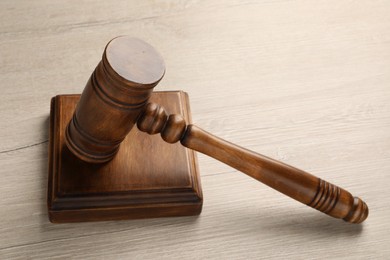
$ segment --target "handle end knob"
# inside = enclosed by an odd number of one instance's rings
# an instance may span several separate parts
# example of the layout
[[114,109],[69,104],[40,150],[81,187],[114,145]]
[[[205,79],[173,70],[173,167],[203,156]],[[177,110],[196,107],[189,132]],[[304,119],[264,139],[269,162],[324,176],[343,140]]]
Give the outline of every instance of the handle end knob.
[[354,202],[352,207],[350,211],[347,216],[342,219],[344,220],[351,223],[357,223],[357,224],[362,222],[368,217],[369,211],[367,204],[364,201],[357,197],[354,197]]

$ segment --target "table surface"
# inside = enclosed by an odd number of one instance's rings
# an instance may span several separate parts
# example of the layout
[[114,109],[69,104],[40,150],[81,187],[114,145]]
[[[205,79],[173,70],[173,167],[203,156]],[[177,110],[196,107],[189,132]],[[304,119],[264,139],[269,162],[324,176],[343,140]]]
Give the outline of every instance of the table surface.
[[[47,0],[27,1],[3,0],[0,4],[0,208],[0,258],[116,259],[130,258],[143,259],[214,259],[296,258],[301,259],[332,257],[358,259],[390,257],[390,188],[390,1],[251,1],[51,1]],[[58,94],[81,93],[89,76],[101,58],[106,43],[117,35],[132,35],[143,39],[157,48],[166,61],[167,73],[155,90],[183,90],[189,93],[194,122],[208,131],[237,144],[303,169],[343,187],[366,201],[370,208],[370,215],[363,225],[354,225],[332,218],[288,198],[239,172],[198,153],[204,196],[204,208],[200,217],[189,217],[71,224],[51,224],[48,220],[46,202],[48,151],[48,122],[50,98]]]

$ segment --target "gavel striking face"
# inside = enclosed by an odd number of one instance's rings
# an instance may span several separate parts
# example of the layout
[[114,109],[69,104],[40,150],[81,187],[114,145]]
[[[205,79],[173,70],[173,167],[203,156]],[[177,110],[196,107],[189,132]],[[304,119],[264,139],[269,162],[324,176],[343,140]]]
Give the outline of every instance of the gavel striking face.
[[164,63],[160,55],[148,44],[140,40],[124,36],[113,39],[106,47],[101,61],[91,76],[82,94],[72,119],[66,128],[66,144],[70,151],[83,161],[94,163],[101,163],[106,162],[113,158],[118,150],[121,143],[132,128],[136,124],[140,130],[152,134],[161,133],[161,137],[167,142],[174,143],[179,141],[186,147],[208,155],[222,162],[227,164],[290,197],[333,217],[342,219],[351,223],[361,223],[368,217],[368,207],[360,198],[354,197],[347,191],[306,172],[228,142],[216,137],[194,125],[188,125],[180,115],[168,115],[164,108],[157,104],[147,102],[154,88],[164,75],[165,69]]

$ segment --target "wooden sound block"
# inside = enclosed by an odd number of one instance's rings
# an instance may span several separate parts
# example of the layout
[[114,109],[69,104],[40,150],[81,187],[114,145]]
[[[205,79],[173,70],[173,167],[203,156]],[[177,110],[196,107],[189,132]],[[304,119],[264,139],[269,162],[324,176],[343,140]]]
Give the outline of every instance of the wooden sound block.
[[[180,145],[180,143],[170,144],[164,142],[159,135],[150,136],[134,127],[122,143],[118,152],[112,161],[102,164],[92,164],[81,161],[69,151],[64,142],[66,126],[71,119],[80,95],[60,95],[52,98],[50,117],[48,200],[48,209],[50,221],[56,223],[113,220],[198,215],[202,208],[202,194],[197,160],[195,152]],[[170,92],[154,92],[150,100],[162,105],[171,113],[181,114],[187,121],[191,122],[188,97],[186,93],[178,91]]]

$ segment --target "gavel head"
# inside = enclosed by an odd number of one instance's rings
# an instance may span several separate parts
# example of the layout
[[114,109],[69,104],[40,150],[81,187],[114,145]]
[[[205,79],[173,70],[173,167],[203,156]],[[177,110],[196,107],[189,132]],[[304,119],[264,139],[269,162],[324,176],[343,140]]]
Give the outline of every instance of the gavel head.
[[153,47],[141,40],[126,36],[122,36],[113,39],[107,45],[103,54],[102,60],[97,66],[90,78],[80,98],[73,116],[66,129],[65,142],[70,151],[79,158],[85,161],[93,163],[102,163],[111,160],[118,150],[121,143],[132,128],[147,102],[154,88],[162,78],[165,72],[165,67],[163,59]]

